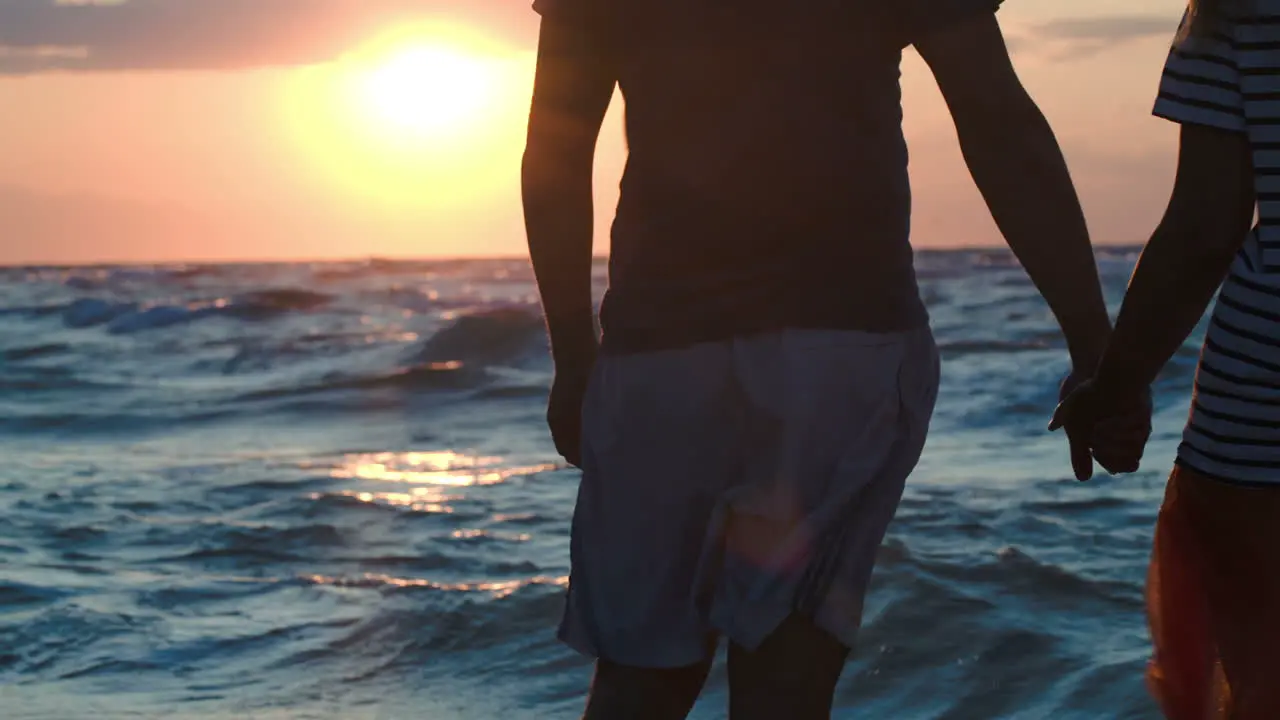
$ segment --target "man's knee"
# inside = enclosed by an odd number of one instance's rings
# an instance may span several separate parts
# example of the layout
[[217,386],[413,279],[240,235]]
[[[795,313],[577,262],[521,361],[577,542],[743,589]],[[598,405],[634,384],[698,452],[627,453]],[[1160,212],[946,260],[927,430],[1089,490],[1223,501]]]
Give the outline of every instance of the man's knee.
[[837,684],[851,650],[804,615],[792,615],[754,651],[731,645],[729,665],[731,701],[731,716],[736,720],[762,719],[785,717],[800,720],[817,720],[829,718]]
[[690,667],[669,669],[651,669],[630,667],[602,660],[597,663],[595,676],[584,720],[683,720],[695,704],[709,673],[711,661]]

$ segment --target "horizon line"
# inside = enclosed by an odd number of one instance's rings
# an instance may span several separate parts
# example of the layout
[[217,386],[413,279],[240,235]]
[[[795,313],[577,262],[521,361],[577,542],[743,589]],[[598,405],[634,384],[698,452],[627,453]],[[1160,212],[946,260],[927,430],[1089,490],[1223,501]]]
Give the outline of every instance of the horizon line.
[[[0,270],[45,268],[50,269],[99,268],[140,266],[157,267],[200,266],[237,266],[303,264],[339,264],[369,262],[408,263],[436,263],[528,260],[528,254],[497,254],[493,255],[390,256],[372,255],[341,257],[304,257],[263,259],[222,259],[122,260],[91,260],[67,262],[0,262]],[[978,252],[983,251],[999,251],[1010,252],[1009,247],[1003,244],[986,245],[962,245],[932,248],[914,248],[915,254]],[[1124,243],[1095,243],[1093,249],[1125,249],[1140,250],[1145,245]],[[609,254],[593,254],[593,263],[607,262]]]

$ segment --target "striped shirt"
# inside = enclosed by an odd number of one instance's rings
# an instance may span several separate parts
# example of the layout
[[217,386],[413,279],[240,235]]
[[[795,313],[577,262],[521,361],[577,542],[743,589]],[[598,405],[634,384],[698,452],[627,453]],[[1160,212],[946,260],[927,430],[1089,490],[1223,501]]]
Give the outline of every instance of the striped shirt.
[[1247,134],[1252,144],[1259,219],[1230,270],[1213,313],[1198,371],[1191,416],[1179,452],[1179,463],[1206,475],[1227,481],[1251,484],[1280,484],[1280,0],[1254,0],[1251,14],[1224,21],[1211,35],[1191,38],[1174,46],[1167,61],[1154,114],[1179,123],[1200,125]]

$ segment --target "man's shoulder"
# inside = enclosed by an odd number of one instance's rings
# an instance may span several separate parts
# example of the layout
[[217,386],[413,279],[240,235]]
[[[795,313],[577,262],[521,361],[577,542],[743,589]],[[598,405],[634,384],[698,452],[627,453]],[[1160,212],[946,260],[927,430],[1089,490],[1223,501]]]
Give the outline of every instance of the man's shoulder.
[[534,11],[548,20],[567,22],[595,24],[608,21],[615,17],[624,5],[643,4],[635,3],[631,0],[533,0],[532,6]]

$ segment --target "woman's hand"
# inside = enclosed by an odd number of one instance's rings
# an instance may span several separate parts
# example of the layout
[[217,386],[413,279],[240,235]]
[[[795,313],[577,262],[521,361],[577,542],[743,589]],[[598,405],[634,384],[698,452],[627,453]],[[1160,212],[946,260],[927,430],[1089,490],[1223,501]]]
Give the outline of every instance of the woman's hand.
[[1065,429],[1071,448],[1072,464],[1076,478],[1083,482],[1092,478],[1094,459],[1111,474],[1133,473],[1138,470],[1152,430],[1152,402],[1149,388],[1136,393],[1102,387],[1092,379],[1080,380],[1072,376],[1063,383],[1062,400],[1055,412],[1049,427],[1051,431]]

